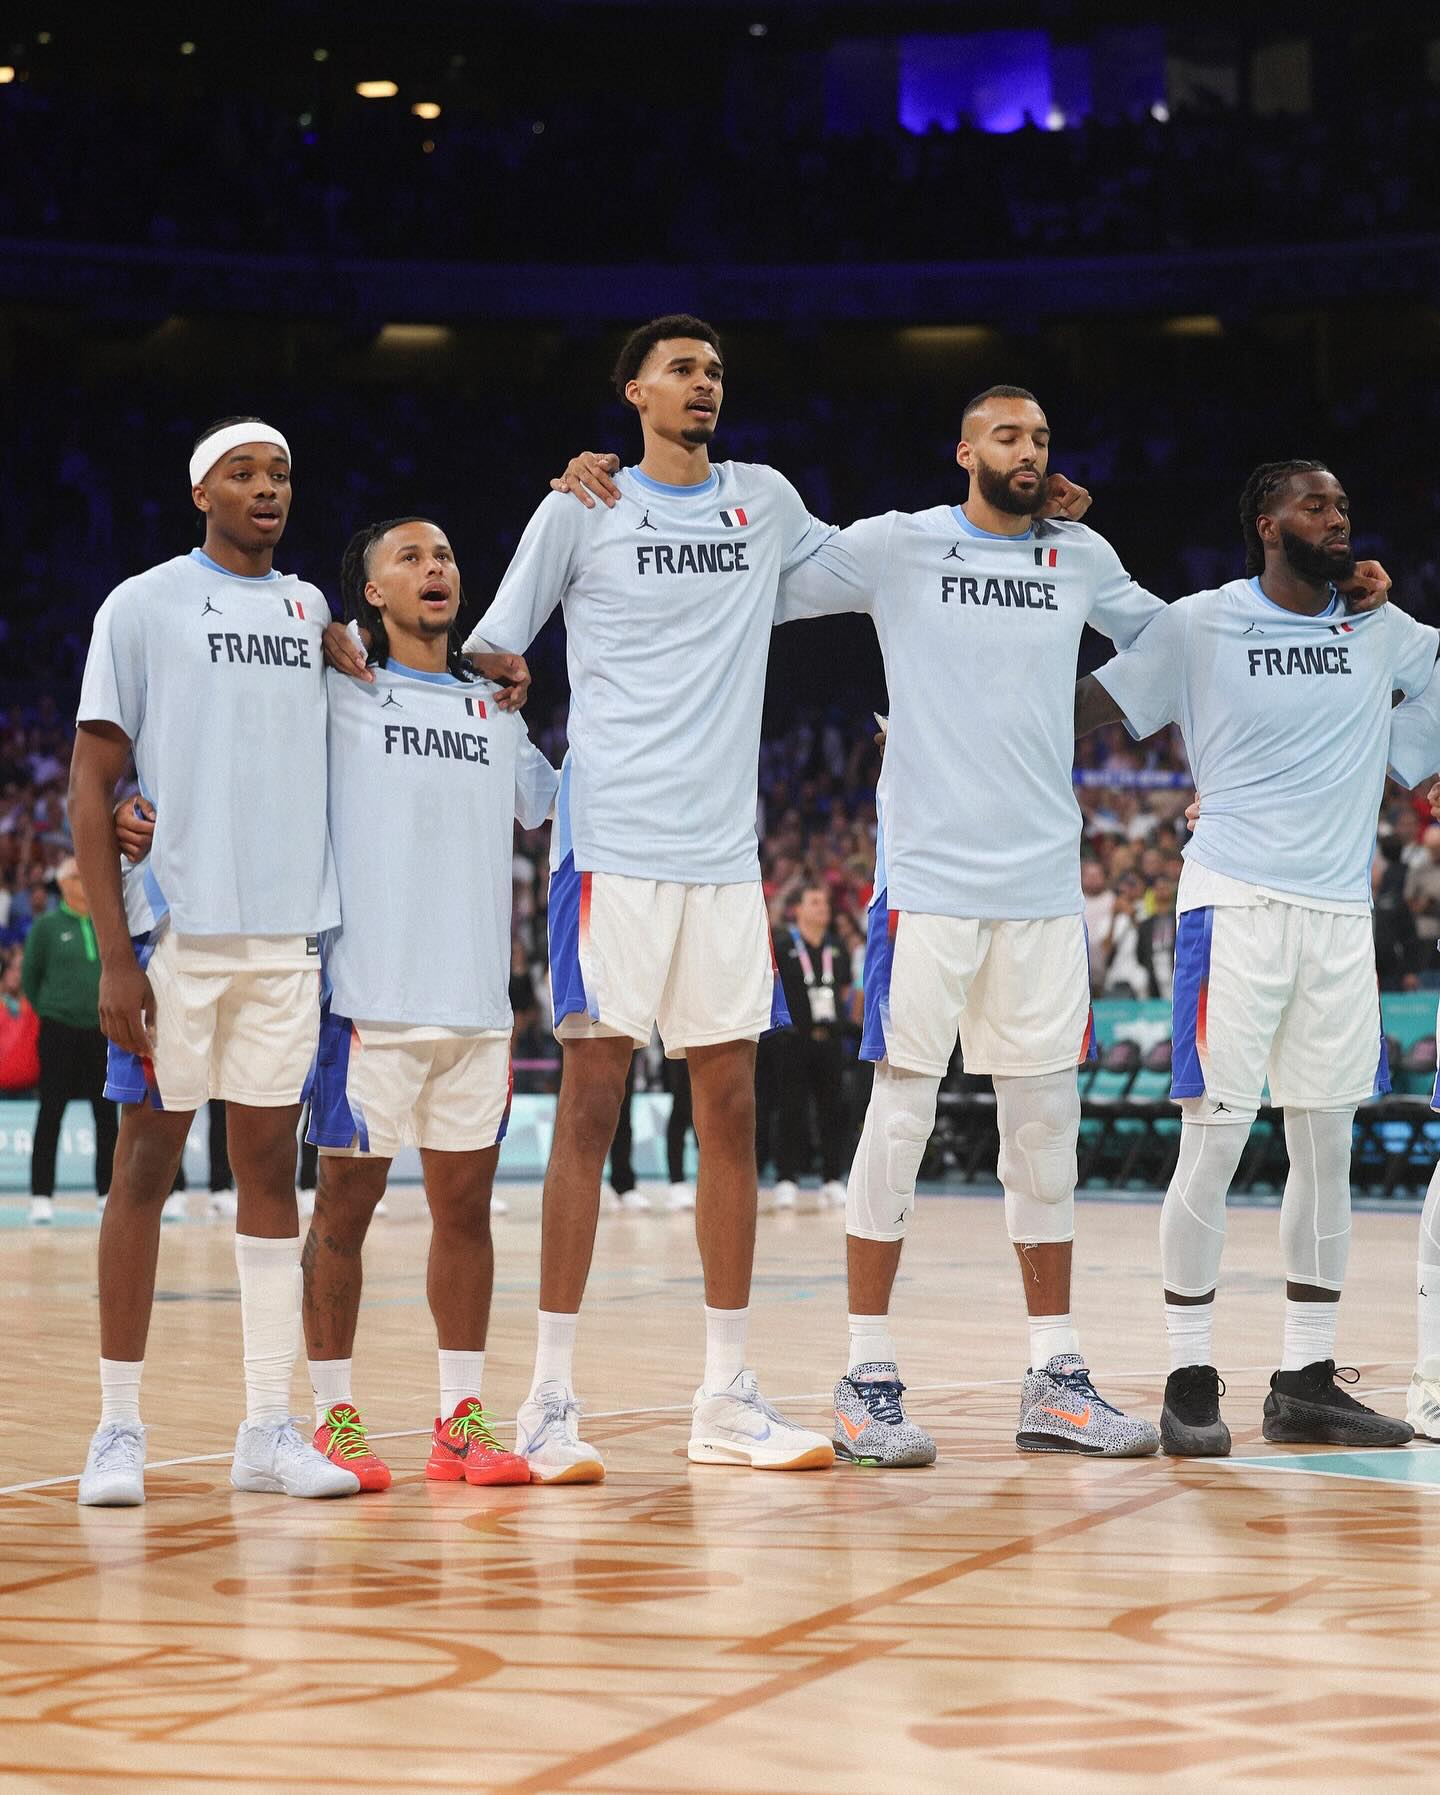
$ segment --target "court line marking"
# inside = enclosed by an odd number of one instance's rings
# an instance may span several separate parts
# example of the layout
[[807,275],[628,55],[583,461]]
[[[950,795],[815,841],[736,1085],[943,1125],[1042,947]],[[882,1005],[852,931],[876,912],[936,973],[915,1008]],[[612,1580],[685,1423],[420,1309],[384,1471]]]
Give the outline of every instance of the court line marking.
[[[925,1393],[1012,1388],[1021,1381],[1014,1377],[907,1385],[907,1391]],[[683,1414],[691,1412],[689,1402],[586,1413],[586,1420],[622,1419],[650,1415]],[[233,1457],[233,1449],[146,1463],[146,1471],[198,1464],[230,1461]],[[0,1487],[0,1497],[79,1482],[80,1472]],[[1165,1375],[1155,1370],[1108,1371],[1107,1381],[1153,1381]],[[793,1393],[772,1399],[781,1404],[831,1400],[833,1389],[817,1392]],[[419,1428],[370,1433],[368,1437],[374,1441],[424,1437],[432,1430]],[[1273,1365],[1232,1368],[1232,1376],[1269,1375]],[[1379,1370],[1402,1361],[1371,1362],[1374,1369]],[[514,1417],[499,1417],[500,1425],[513,1425]]]

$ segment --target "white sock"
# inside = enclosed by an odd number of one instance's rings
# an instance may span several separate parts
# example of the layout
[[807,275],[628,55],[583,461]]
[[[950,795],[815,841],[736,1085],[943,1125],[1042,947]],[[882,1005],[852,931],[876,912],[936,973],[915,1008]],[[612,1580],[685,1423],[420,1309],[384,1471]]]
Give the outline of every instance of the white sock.
[[1176,1305],[1168,1302],[1163,1306],[1170,1356],[1170,1370],[1175,1371],[1187,1366],[1213,1364],[1212,1348],[1214,1303]]
[[276,1239],[235,1235],[235,1253],[241,1299],[247,1422],[271,1425],[288,1420],[294,1364],[299,1345],[301,1288],[298,1236]]
[[347,1358],[323,1361],[309,1360],[309,1372],[315,1404],[317,1428],[323,1425],[327,1411],[336,1404],[352,1402],[352,1359]]
[[1421,1259],[1417,1266],[1417,1367],[1426,1376],[1440,1376],[1440,1265]]
[[849,1372],[863,1364],[876,1363],[890,1365],[896,1364],[898,1359],[897,1351],[890,1331],[888,1314],[868,1315],[851,1313],[848,1317],[849,1335]]
[[1053,1356],[1064,1354],[1079,1354],[1078,1333],[1073,1324],[1069,1312],[1059,1315],[1028,1317],[1030,1362],[1031,1368],[1043,1368]]
[[1297,1301],[1286,1297],[1281,1371],[1294,1371],[1317,1361],[1334,1360],[1338,1320],[1338,1302]]
[[530,1394],[532,1398],[540,1385],[554,1380],[573,1393],[573,1353],[578,1314],[538,1310],[537,1315],[538,1328],[535,1365]]
[[117,1422],[140,1423],[139,1395],[144,1361],[114,1361],[100,1357],[99,1362],[102,1403],[100,1425]]
[[485,1351],[450,1351],[438,1349],[440,1400],[439,1419],[448,1420],[466,1397],[480,1398],[485,1360]]
[[744,1368],[748,1328],[748,1307],[730,1310],[713,1308],[705,1304],[706,1353],[703,1387],[708,1394],[718,1394],[727,1389]]

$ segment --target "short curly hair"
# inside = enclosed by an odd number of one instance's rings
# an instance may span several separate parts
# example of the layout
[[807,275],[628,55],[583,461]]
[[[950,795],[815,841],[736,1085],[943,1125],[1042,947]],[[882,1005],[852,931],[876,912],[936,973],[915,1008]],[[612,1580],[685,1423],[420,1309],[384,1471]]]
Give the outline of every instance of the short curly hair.
[[1252,473],[1242,493],[1239,508],[1245,555],[1245,571],[1247,575],[1257,575],[1265,569],[1265,550],[1257,528],[1258,515],[1264,514],[1281,492],[1286,482],[1294,475],[1331,471],[1324,462],[1311,459],[1292,459],[1261,464]]
[[626,387],[635,379],[654,346],[662,340],[683,338],[703,341],[711,345],[718,355],[723,355],[719,335],[712,326],[697,317],[687,314],[669,314],[654,319],[633,331],[622,346],[612,372],[612,380],[616,393],[626,400]]

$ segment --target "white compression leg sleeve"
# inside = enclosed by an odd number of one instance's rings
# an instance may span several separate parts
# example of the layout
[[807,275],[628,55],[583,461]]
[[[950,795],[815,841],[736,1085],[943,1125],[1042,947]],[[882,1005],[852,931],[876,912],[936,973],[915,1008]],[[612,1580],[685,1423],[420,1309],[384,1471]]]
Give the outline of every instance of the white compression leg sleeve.
[[1008,1233],[1013,1244],[1040,1244],[1073,1240],[1080,1102],[1076,1069],[1067,1070],[1033,1077],[994,1076],[1000,1146],[998,1169],[1003,1190]]
[[1290,1164],[1280,1215],[1280,1237],[1288,1280],[1339,1292],[1343,1287],[1349,1251],[1351,1226],[1350,1168],[1354,1110],[1289,1109],[1285,1113],[1285,1135]]
[[926,1074],[904,1071],[881,1061],[875,1068],[872,1094],[847,1186],[847,1233],[865,1239],[891,1241],[902,1239],[913,1207],[916,1181],[926,1145],[934,1125],[940,1078]]
[[1226,1111],[1224,1120],[1216,1120],[1205,1113],[1209,1106],[1204,1099],[1183,1100],[1181,1142],[1176,1169],[1164,1198],[1160,1230],[1162,1272],[1165,1289],[1186,1296],[1202,1296],[1216,1289],[1224,1243],[1226,1198],[1254,1121],[1255,1111]]

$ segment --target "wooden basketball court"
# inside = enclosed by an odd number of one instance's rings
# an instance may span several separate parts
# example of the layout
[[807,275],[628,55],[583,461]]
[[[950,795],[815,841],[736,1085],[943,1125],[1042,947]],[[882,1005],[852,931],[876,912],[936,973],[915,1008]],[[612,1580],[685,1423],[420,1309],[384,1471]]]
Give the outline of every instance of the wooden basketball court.
[[[0,1206],[0,1261],[8,1354],[0,1422],[0,1787],[8,1791],[493,1791],[603,1795],[882,1795],[1435,1789],[1440,1777],[1440,1450],[1365,1455],[1270,1448],[1259,1438],[1260,1400],[1279,1347],[1281,1286],[1274,1210],[1235,1209],[1216,1335],[1236,1456],[1228,1462],[1092,1462],[1018,1455],[1011,1444],[1025,1339],[1018,1281],[995,1199],[923,1199],[895,1305],[912,1409],[941,1442],[934,1470],[776,1475],[687,1464],[688,1402],[702,1357],[700,1287],[689,1218],[605,1216],[576,1372],[610,1475],[601,1487],[476,1490],[420,1478],[437,1392],[422,1269],[428,1233],[418,1192],[400,1191],[371,1239],[355,1392],[397,1475],[390,1492],[330,1504],[233,1493],[226,1458],[240,1410],[239,1323],[229,1225],[194,1220],[167,1230],[144,1394],[151,1467],[143,1510],[78,1510],[74,1482],[96,1414],[94,1220],[76,1201],[49,1235],[27,1229],[22,1204]],[[752,1355],[768,1395],[827,1432],[829,1389],[845,1360],[842,1216],[762,1218]],[[1155,1206],[1089,1201],[1079,1211],[1076,1312],[1101,1392],[1155,1417],[1165,1375]],[[1360,1394],[1401,1413],[1413,1352],[1414,1211],[1357,1215],[1340,1357],[1364,1368]],[[507,1189],[516,1213],[497,1223],[498,1289],[485,1397],[508,1418],[528,1385],[537,1271],[536,1192]]]

